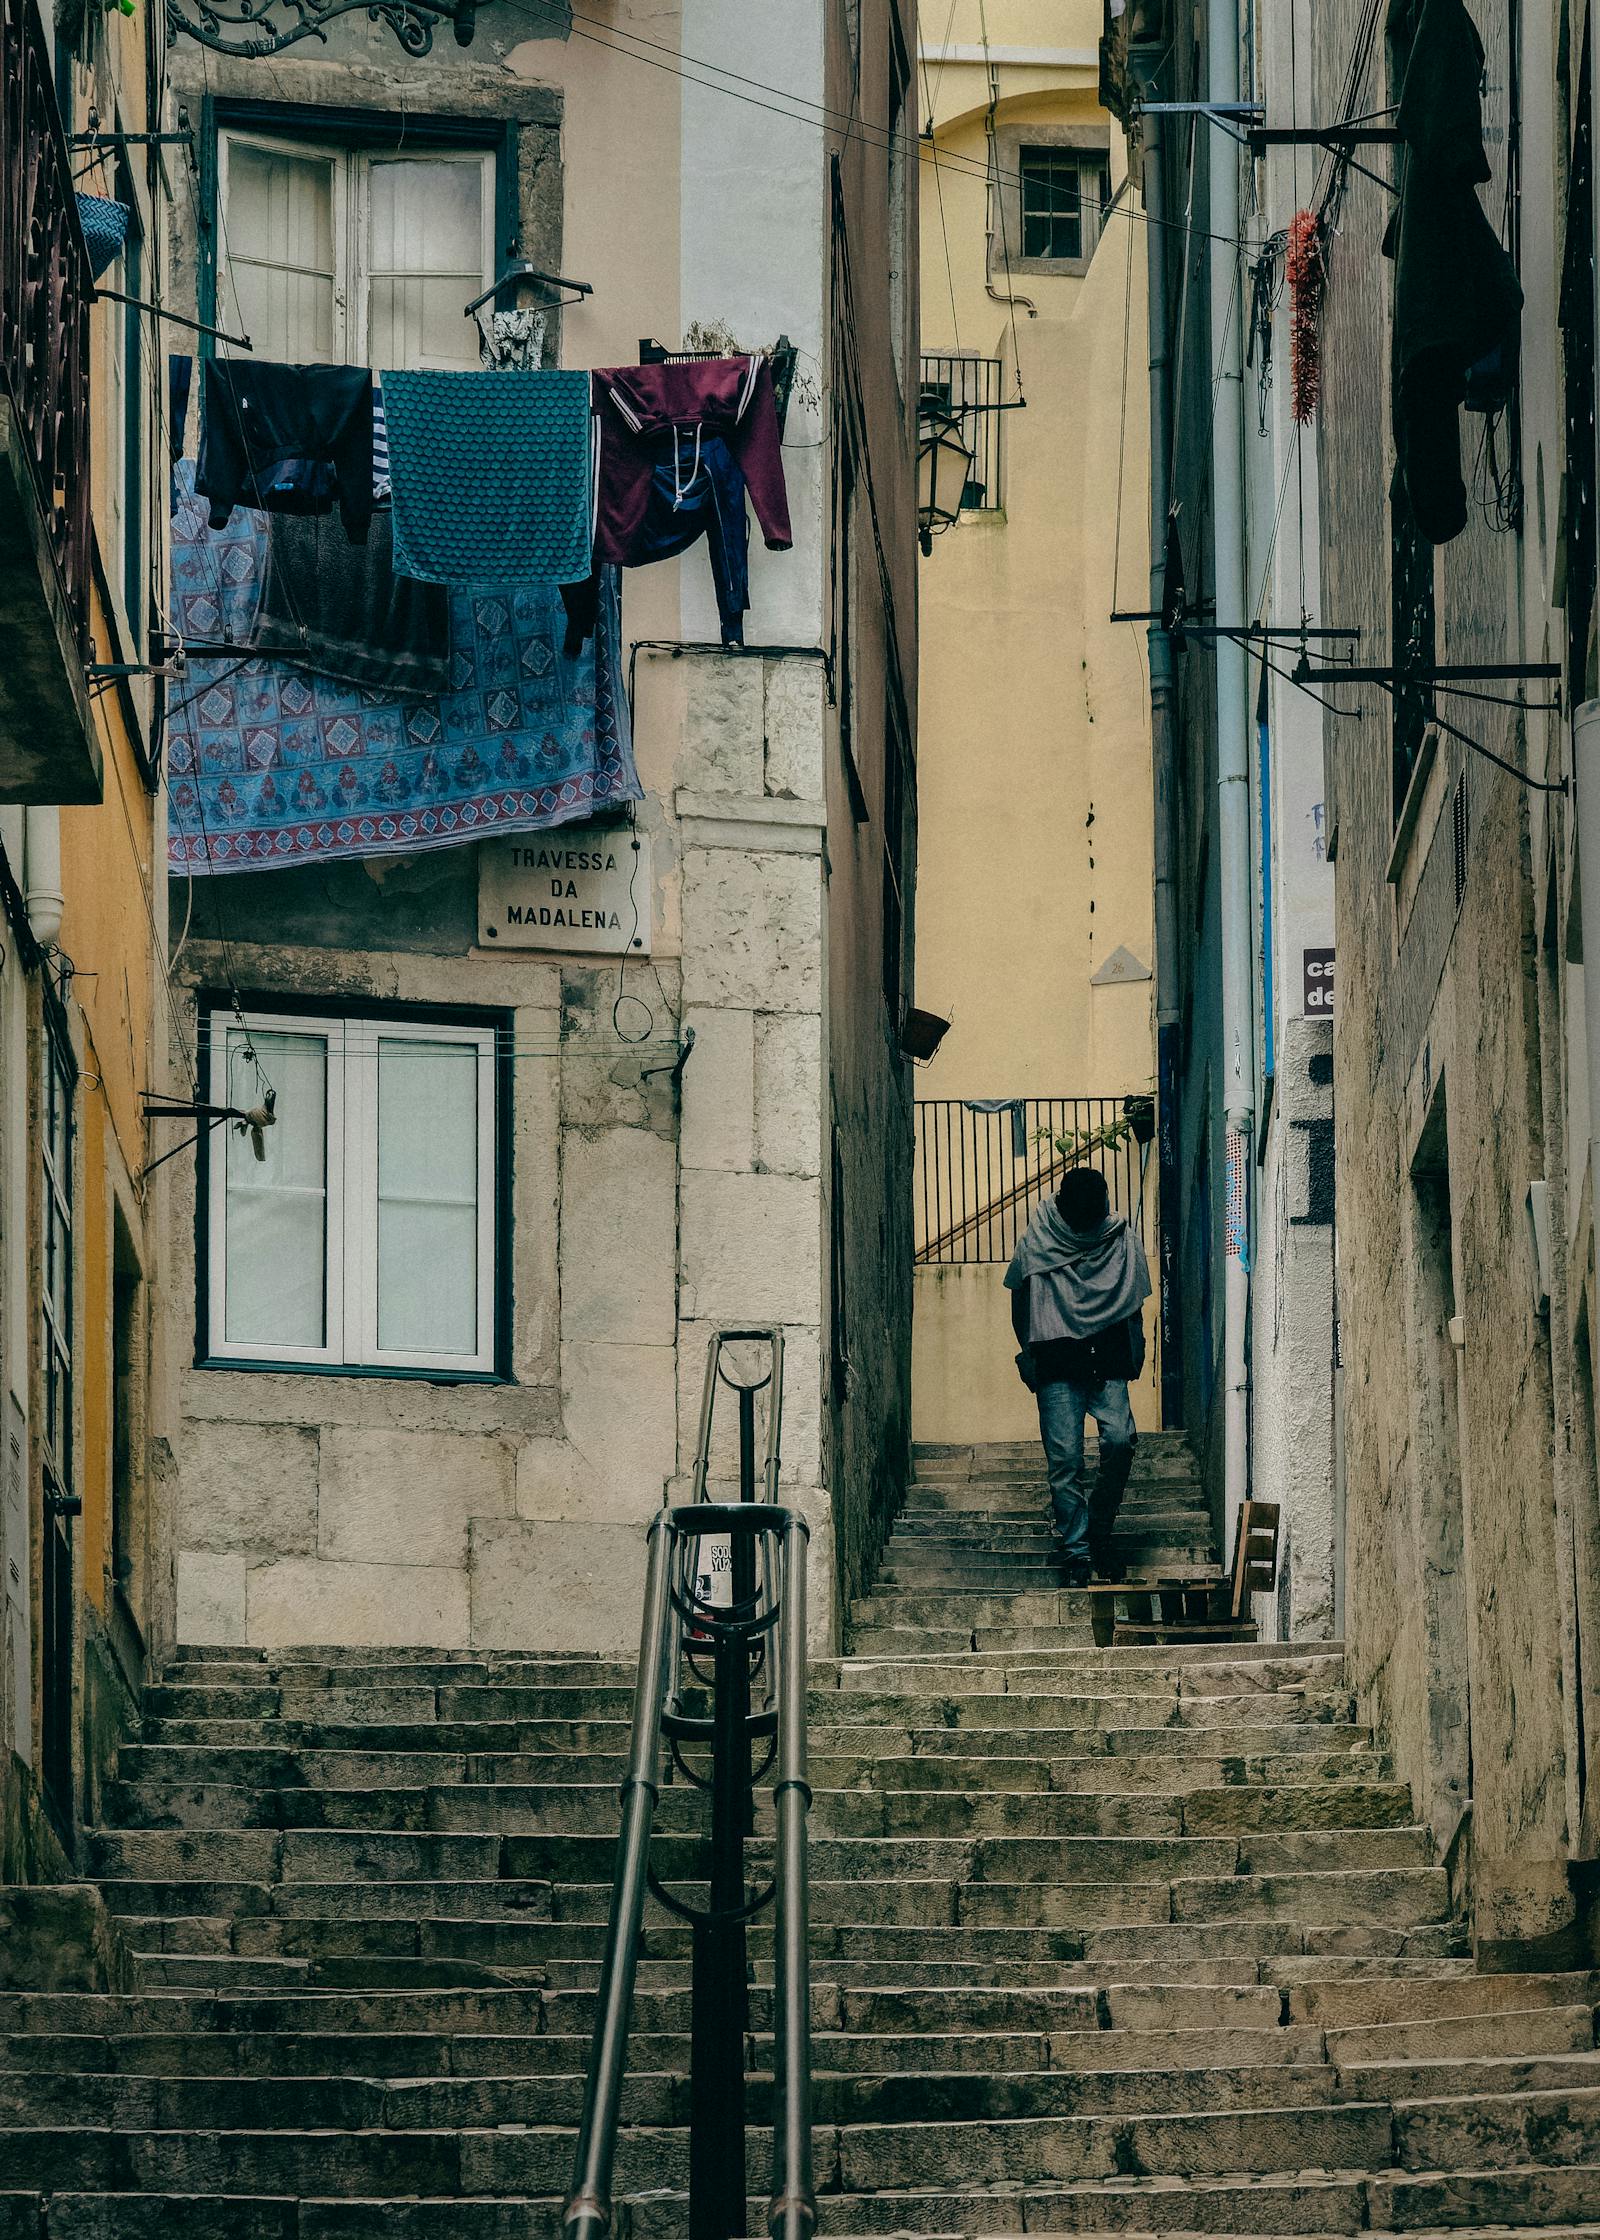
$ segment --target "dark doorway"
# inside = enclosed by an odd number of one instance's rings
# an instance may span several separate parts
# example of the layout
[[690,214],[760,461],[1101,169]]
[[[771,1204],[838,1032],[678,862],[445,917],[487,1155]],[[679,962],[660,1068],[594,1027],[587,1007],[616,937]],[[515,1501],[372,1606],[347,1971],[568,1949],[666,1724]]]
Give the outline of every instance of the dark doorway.
[[1411,1315],[1419,1568],[1427,1666],[1425,1810],[1442,1855],[1453,1841],[1472,1794],[1472,1751],[1465,1553],[1462,1400],[1462,1328],[1458,1312],[1445,1099],[1442,1082],[1435,1093],[1413,1163],[1412,1311]]

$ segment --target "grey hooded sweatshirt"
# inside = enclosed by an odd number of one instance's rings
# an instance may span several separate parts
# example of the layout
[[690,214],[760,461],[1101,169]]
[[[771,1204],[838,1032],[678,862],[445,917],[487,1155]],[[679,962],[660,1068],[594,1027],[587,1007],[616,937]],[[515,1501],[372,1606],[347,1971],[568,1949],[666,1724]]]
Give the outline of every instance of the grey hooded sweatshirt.
[[1067,1223],[1053,1195],[1039,1204],[1007,1270],[1005,1284],[1012,1294],[1012,1321],[1021,1348],[1017,1366],[1030,1386],[1065,1378],[1080,1382],[1138,1375],[1144,1360],[1142,1308],[1152,1289],[1143,1246],[1122,1215],[1110,1212],[1093,1230],[1077,1231]]

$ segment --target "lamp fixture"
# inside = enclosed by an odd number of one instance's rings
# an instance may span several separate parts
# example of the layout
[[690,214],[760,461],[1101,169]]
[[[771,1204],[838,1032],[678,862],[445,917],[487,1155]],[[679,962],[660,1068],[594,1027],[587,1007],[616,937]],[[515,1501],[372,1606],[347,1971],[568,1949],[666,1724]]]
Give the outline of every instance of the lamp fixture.
[[964,439],[961,416],[936,392],[924,391],[918,403],[917,516],[920,547],[924,555],[931,553],[933,537],[958,521],[975,462],[975,454]]
[[464,49],[473,42],[479,0],[166,0],[168,41],[186,36],[219,53],[245,58],[265,58],[310,37],[327,42],[329,23],[352,12],[386,23],[405,52],[417,58],[430,51],[437,26],[451,23],[456,43]]

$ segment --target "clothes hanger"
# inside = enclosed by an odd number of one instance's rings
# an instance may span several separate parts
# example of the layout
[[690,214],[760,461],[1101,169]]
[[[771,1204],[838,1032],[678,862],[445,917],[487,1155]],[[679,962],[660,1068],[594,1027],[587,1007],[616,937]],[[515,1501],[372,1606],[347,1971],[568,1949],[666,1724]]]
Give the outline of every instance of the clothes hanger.
[[483,291],[465,307],[465,316],[473,319],[483,306],[497,300],[506,289],[519,284],[530,283],[549,289],[572,291],[570,295],[558,296],[554,302],[542,303],[535,307],[541,309],[567,308],[592,295],[594,291],[591,285],[544,272],[525,259],[516,259]]

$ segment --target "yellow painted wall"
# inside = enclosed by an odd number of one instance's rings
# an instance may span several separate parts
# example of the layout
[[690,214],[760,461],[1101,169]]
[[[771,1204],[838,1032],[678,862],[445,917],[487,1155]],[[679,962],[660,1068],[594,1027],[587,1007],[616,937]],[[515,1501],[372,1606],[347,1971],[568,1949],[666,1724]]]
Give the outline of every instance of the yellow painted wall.
[[[938,538],[921,571],[917,1002],[952,1021],[942,1049],[917,1080],[922,1097],[1120,1096],[1154,1087],[1153,979],[1095,988],[1091,976],[1121,946],[1153,969],[1152,794],[1142,628],[1108,621],[1114,605],[1141,610],[1148,602],[1148,442],[1143,245],[1137,219],[1112,214],[1083,277],[1015,272],[1010,289],[1034,310],[995,301],[1008,285],[989,254],[986,115],[990,92],[978,7],[959,0],[948,45],[925,19],[924,114],[931,100],[936,137],[921,166],[922,348],[1002,358],[1005,395],[1025,394],[1026,409],[1002,414],[1002,512],[975,512]],[[1032,1402],[1016,1376],[1001,1266],[917,1271],[913,1398],[918,1438],[960,1440],[1026,1436],[1036,1427]],[[1120,134],[1095,101],[1098,8],[997,0],[987,8],[988,43],[998,76],[997,132],[1035,126],[1109,126],[1113,186],[1126,170]],[[1149,1373],[1134,1396],[1140,1421],[1155,1421]],[[1054,59],[1007,61],[1007,49]]]
[[[147,1144],[141,1096],[166,1082],[155,1048],[165,906],[164,818],[142,775],[131,723],[149,724],[150,685],[139,680],[94,688],[93,703],[105,775],[101,802],[59,809],[63,917],[57,945],[75,969],[65,993],[80,1065],[76,1112],[74,1380],[78,1407],[75,1474],[83,1504],[78,1572],[82,1593],[103,1612],[108,1598],[111,1543],[114,1201],[119,1187],[135,1205]],[[90,315],[91,511],[101,560],[91,605],[92,658],[99,663],[143,662],[149,649],[105,587],[118,534],[111,515],[112,414],[121,415],[110,377],[110,352],[128,324],[126,307],[102,300]],[[80,125],[92,102],[105,128],[134,132],[148,128],[144,47],[146,28],[142,9],[137,17],[108,16],[92,68],[75,72],[74,103]],[[143,325],[143,403],[128,439],[144,452],[143,512],[156,582],[164,582],[165,475],[161,448],[155,440],[157,384],[164,386],[166,339],[151,321]],[[147,247],[141,294],[157,295],[155,260],[165,234],[166,214],[148,205],[142,150],[131,167]],[[126,180],[108,167],[85,173],[83,183],[94,192],[128,192]]]

